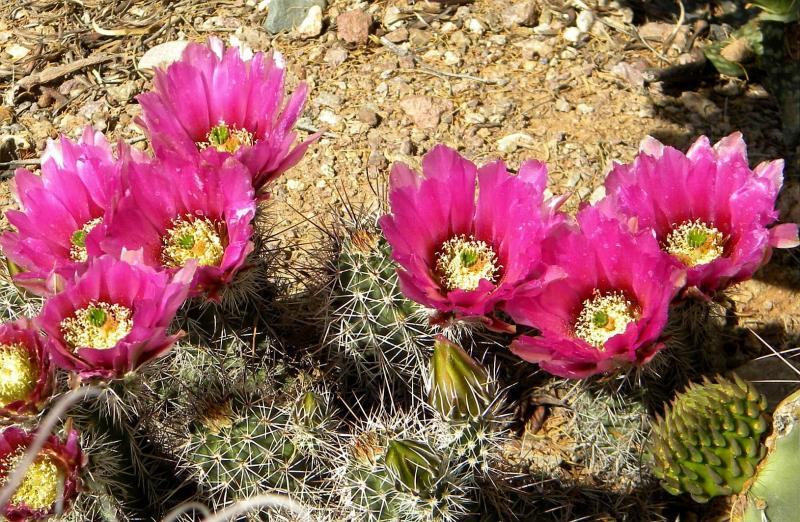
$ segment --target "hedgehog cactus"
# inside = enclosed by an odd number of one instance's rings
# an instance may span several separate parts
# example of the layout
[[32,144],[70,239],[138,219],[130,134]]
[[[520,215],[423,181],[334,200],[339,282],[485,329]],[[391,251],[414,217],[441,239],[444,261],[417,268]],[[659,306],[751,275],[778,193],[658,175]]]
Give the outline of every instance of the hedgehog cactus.
[[354,365],[361,381],[374,388],[385,386],[392,390],[398,387],[404,388],[415,382],[423,375],[425,355],[430,341],[430,326],[424,310],[417,304],[405,298],[399,288],[396,266],[391,257],[390,247],[374,224],[365,223],[351,229],[347,238],[343,241],[337,262],[337,278],[333,298],[332,349],[345,358],[345,364]]
[[687,491],[696,502],[707,502],[711,497],[738,493],[753,474],[765,451],[761,443],[762,435],[767,431],[766,399],[750,384],[735,376],[733,381],[720,377],[713,383],[707,380],[701,385],[691,384],[685,392],[678,395],[654,428],[648,459],[653,473],[660,479],[662,487],[675,496]]
[[332,418],[322,396],[306,393],[300,397],[298,407],[283,407],[271,400],[249,401],[241,397],[234,397],[207,409],[202,417],[196,420],[179,460],[180,465],[191,470],[202,487],[210,492],[218,503],[222,505],[267,491],[281,492],[318,507],[324,504],[316,487],[331,465],[326,460],[331,443],[323,439]]
[[460,467],[447,452],[438,449],[435,430],[413,414],[396,416],[389,422],[358,433],[349,451],[340,477],[343,481],[340,488],[343,497],[344,519],[374,522],[405,521],[428,522],[448,522],[458,520],[472,509],[472,502],[467,496],[467,483]]

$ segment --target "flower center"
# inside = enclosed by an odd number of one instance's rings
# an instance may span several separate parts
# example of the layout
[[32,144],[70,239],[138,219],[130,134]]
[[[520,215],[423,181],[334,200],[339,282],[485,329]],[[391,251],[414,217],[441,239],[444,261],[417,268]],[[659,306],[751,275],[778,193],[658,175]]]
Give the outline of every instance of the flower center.
[[[65,474],[56,464],[54,458],[42,452],[28,468],[20,485],[15,492],[11,499],[10,504],[16,506],[26,506],[34,510],[49,509],[59,498],[62,494],[65,480]],[[7,472],[2,482],[6,482],[7,478],[24,456],[24,447],[8,457],[5,463]]]
[[133,326],[132,315],[132,310],[121,305],[102,302],[92,302],[86,307],[75,311],[74,316],[63,320],[60,325],[65,341],[74,348],[85,347],[96,349],[109,349],[115,347],[119,341],[129,334]]
[[686,221],[673,229],[667,237],[664,249],[669,253],[677,258],[685,265],[689,267],[710,263],[723,255],[724,249],[724,236],[719,230],[697,219],[693,221]]
[[13,402],[26,399],[35,388],[38,378],[38,367],[31,358],[28,351],[23,345],[17,344],[8,345],[0,343],[0,406],[5,406]]
[[215,223],[207,218],[196,218],[188,215],[174,219],[171,226],[162,238],[162,246],[161,260],[163,265],[168,268],[177,268],[182,267],[191,259],[195,259],[200,266],[218,266],[223,259],[224,249],[221,236]]
[[255,140],[253,134],[244,129],[237,129],[229,126],[223,121],[221,121],[210,130],[207,136],[207,141],[197,144],[202,150],[210,146],[221,152],[233,153],[243,146],[252,146]]
[[102,216],[88,221],[79,229],[74,232],[70,238],[70,257],[73,261],[80,262],[85,262],[88,258],[85,242],[88,235],[96,226],[102,222]]
[[448,290],[459,289],[467,291],[475,290],[479,286],[480,280],[485,279],[494,283],[501,268],[496,261],[496,255],[490,246],[485,242],[461,235],[451,238],[443,244],[437,256],[436,270],[443,284]]
[[593,297],[584,301],[582,309],[577,319],[574,329],[575,335],[598,349],[602,350],[605,343],[612,337],[624,332],[628,325],[638,319],[639,313],[635,305],[624,296],[623,292],[613,292],[602,295],[598,290],[594,290]]

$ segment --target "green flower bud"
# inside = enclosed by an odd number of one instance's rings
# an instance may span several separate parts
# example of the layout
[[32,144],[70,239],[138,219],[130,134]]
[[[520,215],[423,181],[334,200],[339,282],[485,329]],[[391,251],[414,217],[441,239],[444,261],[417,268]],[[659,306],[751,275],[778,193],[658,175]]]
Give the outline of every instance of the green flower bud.
[[440,468],[442,463],[441,459],[427,444],[406,440],[394,440],[389,442],[385,458],[385,466],[394,479],[411,492],[420,495],[433,489],[438,481]]
[[496,397],[497,391],[486,369],[473,359],[460,347],[441,336],[437,337],[430,365],[430,388],[428,401],[443,417],[459,419],[479,417]]

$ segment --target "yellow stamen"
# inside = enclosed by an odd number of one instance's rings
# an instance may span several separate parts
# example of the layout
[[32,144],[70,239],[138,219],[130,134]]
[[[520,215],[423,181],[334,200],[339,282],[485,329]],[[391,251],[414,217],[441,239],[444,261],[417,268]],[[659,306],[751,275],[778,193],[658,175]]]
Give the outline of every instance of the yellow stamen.
[[677,227],[673,225],[673,229],[667,237],[664,249],[679,260],[686,266],[691,267],[709,263],[723,256],[725,239],[723,234],[716,228],[698,220],[692,221],[686,221]]
[[102,302],[92,302],[86,307],[75,311],[73,317],[62,320],[60,326],[66,342],[73,348],[84,347],[98,349],[109,349],[115,347],[131,330],[133,325],[132,316],[132,310],[121,305]]
[[85,262],[88,258],[85,242],[87,236],[96,226],[102,222],[102,217],[99,217],[86,222],[70,236],[70,257],[73,261],[80,262]]
[[498,277],[498,273],[502,267],[496,263],[496,254],[487,243],[461,235],[451,238],[443,244],[437,256],[436,270],[442,283],[448,290],[459,289],[467,291],[475,290],[483,278],[494,283]]
[[224,251],[223,241],[216,224],[207,218],[196,218],[189,215],[172,220],[172,227],[168,229],[162,239],[162,247],[161,260],[163,265],[168,268],[181,268],[191,259],[196,259],[199,266],[217,266],[222,262]]
[[221,152],[233,153],[243,146],[252,146],[255,142],[253,134],[244,129],[237,129],[229,126],[223,121],[221,121],[209,131],[206,142],[197,143],[200,149],[211,147]]
[[576,321],[574,329],[576,336],[602,351],[606,342],[613,336],[623,333],[629,324],[637,320],[639,316],[639,312],[636,306],[626,298],[622,292],[616,292],[601,294],[598,290],[594,290],[593,297],[584,301],[582,309]]
[[[14,506],[26,506],[35,510],[48,509],[63,495],[65,475],[56,463],[56,459],[47,454],[42,452],[27,469],[22,482],[10,500],[10,504]],[[23,458],[25,449],[21,447],[17,452],[7,457],[5,463],[6,473],[1,482],[5,484],[8,477]]]
[[35,388],[38,378],[39,367],[32,359],[27,349],[22,344],[14,344],[10,345],[0,344],[0,406],[5,406],[13,402],[26,399]]

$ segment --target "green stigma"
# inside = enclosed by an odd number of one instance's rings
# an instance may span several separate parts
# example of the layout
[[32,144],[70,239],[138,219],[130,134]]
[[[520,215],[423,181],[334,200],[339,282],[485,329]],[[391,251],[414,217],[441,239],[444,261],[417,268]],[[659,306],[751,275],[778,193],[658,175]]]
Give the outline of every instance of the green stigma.
[[71,237],[71,243],[76,247],[81,248],[85,248],[85,243],[87,232],[83,230],[76,230]]
[[176,238],[176,242],[179,247],[185,249],[192,249],[195,244],[195,240],[192,235],[187,233],[187,234],[181,236]]
[[687,237],[687,242],[691,248],[699,248],[705,244],[708,238],[708,234],[702,230],[697,229],[693,229],[688,232]]
[[92,325],[96,327],[101,327],[105,324],[107,319],[107,315],[105,311],[100,308],[95,307],[88,310],[87,318]]
[[476,251],[469,249],[464,249],[460,254],[461,263],[466,269],[475,265],[479,259],[479,255]]
[[222,146],[226,143],[230,136],[230,133],[226,124],[223,122],[212,128],[208,135],[209,141],[214,147]]
[[592,320],[595,326],[599,328],[604,328],[608,324],[609,320],[609,316],[607,312],[603,311],[598,311],[594,313]]

